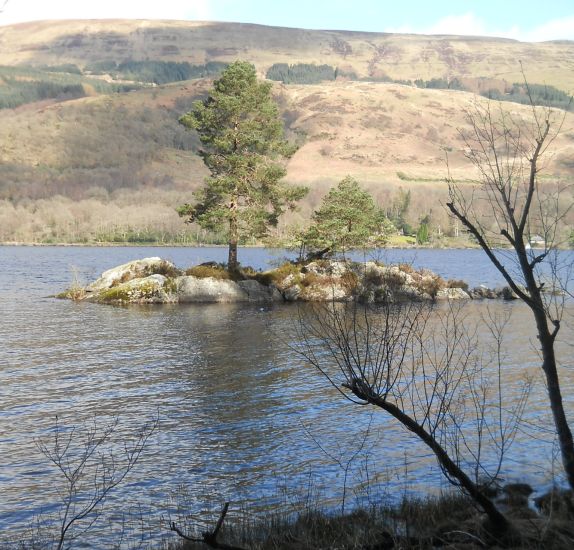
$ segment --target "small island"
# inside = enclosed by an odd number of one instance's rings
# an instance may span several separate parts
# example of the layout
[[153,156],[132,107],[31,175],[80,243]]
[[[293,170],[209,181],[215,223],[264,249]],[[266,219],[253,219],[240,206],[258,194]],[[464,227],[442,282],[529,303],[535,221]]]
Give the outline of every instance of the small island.
[[514,295],[508,287],[494,290],[483,287],[470,288],[463,280],[447,280],[427,269],[416,269],[409,264],[387,265],[376,261],[359,262],[347,260],[324,259],[304,262],[287,262],[274,269],[262,271],[246,268],[230,271],[220,264],[209,262],[183,270],[159,256],[132,261],[105,271],[97,280],[84,287],[76,284],[57,297],[106,304],[233,303],[279,303],[286,302],[359,301],[369,303],[416,301],[488,299],[513,299]]

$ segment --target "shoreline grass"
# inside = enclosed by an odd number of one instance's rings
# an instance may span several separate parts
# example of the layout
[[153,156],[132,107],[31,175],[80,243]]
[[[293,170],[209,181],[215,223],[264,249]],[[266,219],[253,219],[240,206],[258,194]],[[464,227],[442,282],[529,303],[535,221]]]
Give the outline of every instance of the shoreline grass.
[[[525,502],[507,504],[507,512],[515,528],[513,538],[498,541],[491,535],[484,515],[477,510],[471,499],[455,491],[434,497],[418,498],[405,498],[396,505],[381,504],[367,508],[359,508],[347,513],[329,513],[319,508],[307,507],[299,513],[273,512],[253,518],[244,510],[231,509],[214,548],[227,548],[256,550],[355,549],[371,550],[447,548],[451,549],[506,548],[537,550],[570,550],[574,543],[574,511],[560,505],[557,498],[554,510],[543,509],[536,511]],[[171,541],[164,547],[168,550],[194,550],[208,547],[202,543],[187,541],[180,538]],[[192,538],[201,538],[201,533],[192,527],[186,534]],[[566,498],[572,504],[572,495]],[[214,515],[213,528],[217,519]]]

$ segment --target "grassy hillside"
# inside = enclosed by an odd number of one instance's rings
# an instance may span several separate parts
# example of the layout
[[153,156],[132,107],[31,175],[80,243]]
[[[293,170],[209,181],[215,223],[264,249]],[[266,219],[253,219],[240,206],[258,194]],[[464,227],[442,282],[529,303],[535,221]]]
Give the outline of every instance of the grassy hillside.
[[[465,87],[496,87],[497,79],[520,80],[517,56],[529,54],[527,69],[532,82],[543,82],[563,88],[574,83],[572,70],[567,70],[574,48],[572,43],[523,44],[506,40],[410,36],[268,28],[250,25],[131,21],[41,22],[0,28],[0,70],[0,99],[47,89],[43,97],[26,96],[17,108],[0,108],[0,241],[182,241],[212,238],[181,222],[173,208],[188,200],[207,173],[197,153],[198,137],[184,130],[176,121],[210,86],[209,78],[157,85],[175,74],[193,77],[220,70],[221,64],[239,57],[253,61],[263,75],[274,62],[327,64],[354,73],[357,79],[461,79]],[[308,185],[311,192],[299,211],[281,222],[280,235],[291,222],[304,223],[330,186],[349,174],[360,180],[389,211],[411,190],[408,221],[415,226],[422,217],[430,215],[435,233],[448,232],[451,224],[441,205],[446,196],[446,153],[453,176],[469,186],[474,175],[465,160],[459,130],[465,128],[464,110],[483,99],[464,91],[421,88],[388,82],[340,79],[311,85],[274,83],[274,90],[290,138],[301,146],[289,163],[287,180]],[[569,113],[545,170],[548,180],[571,180],[574,163],[574,114]],[[527,120],[532,114],[528,107],[508,102],[502,107]]]
[[549,84],[566,91],[574,91],[574,43],[566,41],[538,43],[522,43],[514,40],[480,37],[434,36],[338,31],[318,31],[233,23],[162,21],[93,20],[89,21],[45,21],[0,27],[0,65],[51,65],[69,63],[84,67],[90,63],[111,60],[120,63],[129,60],[161,60],[203,64],[214,61],[228,62],[240,58],[252,61],[263,75],[273,63],[308,63],[332,65],[363,78],[379,78],[386,76],[393,79],[409,80],[439,78],[466,78],[472,80],[481,77],[513,83],[521,81],[519,61],[523,62],[531,82]]
[[[73,225],[74,238],[113,240],[136,230],[148,235],[159,225],[171,236],[189,231],[172,209],[186,200],[207,174],[197,154],[198,138],[178,125],[177,118],[188,109],[193,99],[202,96],[209,84],[206,80],[134,91],[128,94],[92,97],[41,105],[33,104],[1,112],[0,143],[0,240],[65,240]],[[348,82],[308,86],[274,86],[291,139],[300,142],[300,148],[288,164],[288,180],[309,185],[311,191],[300,212],[290,218],[303,222],[330,186],[350,173],[370,189],[381,203],[391,206],[401,190],[412,190],[410,217],[413,223],[430,212],[443,229],[450,224],[439,202],[445,198],[446,151],[453,176],[464,182],[473,176],[464,158],[458,129],[466,127],[463,112],[477,97],[460,91],[426,90],[386,83],[372,84]],[[563,134],[554,144],[554,156],[545,169],[547,174],[569,179],[574,155],[574,115],[568,114]],[[531,116],[528,107],[507,103],[503,106],[524,117]]]

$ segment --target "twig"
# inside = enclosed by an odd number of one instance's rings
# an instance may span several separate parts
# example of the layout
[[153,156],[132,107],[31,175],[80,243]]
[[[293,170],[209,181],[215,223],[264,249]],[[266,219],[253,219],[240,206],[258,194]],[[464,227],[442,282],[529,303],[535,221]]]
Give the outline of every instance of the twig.
[[244,548],[217,542],[217,537],[225,519],[229,506],[229,502],[226,502],[223,508],[213,532],[207,532],[202,534],[202,538],[197,538],[191,537],[182,532],[173,521],[170,525],[170,530],[174,532],[179,536],[185,540],[205,544],[211,548],[225,550],[245,550]]
[[457,530],[453,530],[455,531],[450,531],[446,533],[444,533],[445,536],[458,534],[459,535],[463,535],[471,539],[477,543],[484,548],[486,548],[487,544],[481,539],[477,536],[465,531]]

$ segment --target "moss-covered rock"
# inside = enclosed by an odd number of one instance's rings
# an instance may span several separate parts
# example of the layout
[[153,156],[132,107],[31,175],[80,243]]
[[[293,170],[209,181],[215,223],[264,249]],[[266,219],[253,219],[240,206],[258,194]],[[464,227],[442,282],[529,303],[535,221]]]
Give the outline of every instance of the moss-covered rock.
[[154,274],[161,275],[172,278],[181,274],[174,264],[158,257],[152,257],[139,260],[132,261],[110,269],[106,271],[95,281],[86,287],[86,292],[99,292],[103,290],[109,289],[135,279],[144,278]]
[[139,278],[130,280],[92,294],[88,300],[100,303],[122,304],[135,303],[143,304],[146,303],[173,303],[178,301],[177,296],[177,287],[172,280],[160,274],[154,274],[147,277]]

